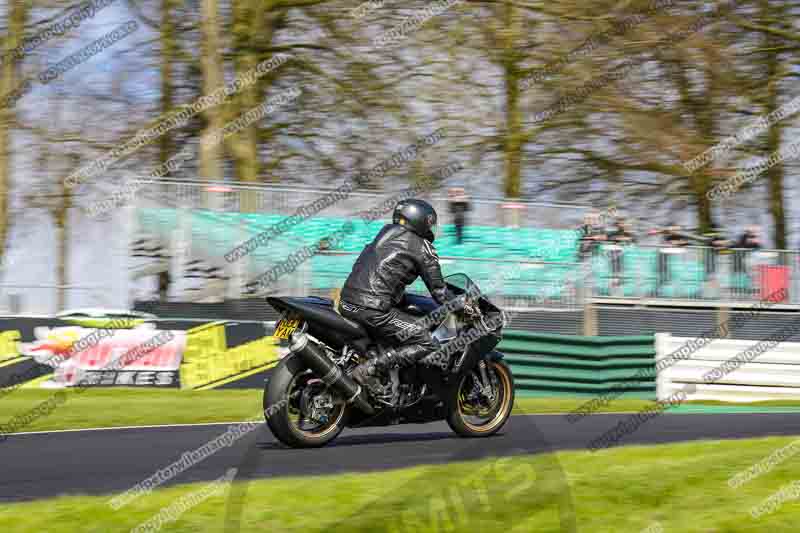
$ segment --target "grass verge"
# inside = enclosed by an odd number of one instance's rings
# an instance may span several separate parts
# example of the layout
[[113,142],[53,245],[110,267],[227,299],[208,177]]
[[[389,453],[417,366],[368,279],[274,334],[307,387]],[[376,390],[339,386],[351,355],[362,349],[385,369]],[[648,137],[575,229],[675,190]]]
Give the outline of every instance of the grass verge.
[[[251,420],[260,418],[262,395],[261,390],[234,390],[184,391],[168,390],[120,388],[97,388],[76,394],[73,390],[66,389],[66,401],[44,416],[38,417],[18,432],[33,431],[172,424],[210,423]],[[0,398],[0,429],[16,416],[27,413],[53,396],[54,390],[30,390],[22,389]],[[567,413],[586,402],[586,398],[517,398],[513,414],[544,414]],[[651,404],[648,400],[620,398],[599,409],[597,413],[636,412]],[[766,402],[749,405],[768,407],[792,406],[790,402]]]
[[[66,401],[47,415],[37,418],[21,431],[31,431],[148,425],[238,421],[253,419],[260,415],[261,395],[259,391],[252,390],[189,391],[116,388],[97,388],[77,393],[66,388]],[[16,416],[27,412],[54,396],[54,390],[18,390],[0,399],[1,413],[0,426]]]
[[[528,456],[372,473],[253,481],[248,485],[242,507],[240,531],[355,532],[389,532],[477,531],[510,533],[561,531],[557,501],[565,495],[572,501],[578,532],[639,533],[651,526],[653,531],[702,533],[797,532],[798,500],[787,501],[770,514],[754,519],[749,511],[782,487],[800,477],[794,461],[790,458],[737,489],[728,487],[728,479],[797,439],[788,437],[732,441],[708,441],[656,446],[625,447],[596,452],[562,452],[555,455],[563,476],[554,471],[553,456]],[[81,531],[104,532],[128,531],[178,502],[209,487],[205,482],[153,491],[115,512],[108,505],[108,497],[69,496],[34,502],[7,504],[0,508],[0,531],[61,533],[74,531],[79,523]],[[225,527],[226,497],[242,493],[243,485],[239,482],[192,507],[162,528],[165,532],[226,531]]]
[[[38,418],[20,431],[34,431],[146,425],[223,422],[248,420],[259,418],[262,395],[260,390],[229,390],[185,391],[122,388],[97,388],[79,393],[66,389],[66,401],[46,415]],[[2,414],[0,418],[0,426],[53,397],[54,390],[31,390],[21,389],[1,398]],[[514,414],[563,413],[580,406],[586,399],[574,398],[517,398]],[[645,400],[620,399],[611,403],[598,412],[625,412],[639,410],[649,403]]]

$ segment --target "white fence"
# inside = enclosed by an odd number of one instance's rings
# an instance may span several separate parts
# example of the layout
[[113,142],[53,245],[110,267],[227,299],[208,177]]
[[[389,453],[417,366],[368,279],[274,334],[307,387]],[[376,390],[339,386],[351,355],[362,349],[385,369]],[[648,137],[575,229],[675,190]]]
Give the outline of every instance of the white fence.
[[[696,391],[687,395],[687,400],[713,400],[733,402],[747,402],[792,399],[800,399],[800,343],[784,342],[776,345],[750,361],[744,362],[729,373],[722,365],[744,351],[755,346],[760,341],[717,339],[693,351],[685,348],[698,339],[675,337],[667,333],[658,333],[656,339],[657,397],[660,401],[692,384],[696,385]],[[669,361],[669,355],[683,349],[686,353],[675,356],[677,360]],[[709,373],[713,373],[713,379],[705,379]]]
[[[191,209],[208,209],[224,212],[261,212],[289,215],[294,214],[299,207],[311,204],[333,190],[343,182],[338,182],[332,187],[297,187],[278,185],[235,182],[215,182],[203,180],[163,180],[144,180],[146,184],[138,192],[136,202],[139,207],[181,207]],[[520,200],[508,201],[501,198],[472,197],[468,223],[473,225],[551,228],[577,228],[590,206],[581,204],[571,203],[537,202]],[[363,210],[378,205],[407,188],[412,181],[403,179],[396,181],[385,190],[375,191],[354,191],[346,198],[325,209],[326,216],[344,216],[351,217]],[[444,223],[450,220],[446,191],[437,191],[421,195],[436,208]]]

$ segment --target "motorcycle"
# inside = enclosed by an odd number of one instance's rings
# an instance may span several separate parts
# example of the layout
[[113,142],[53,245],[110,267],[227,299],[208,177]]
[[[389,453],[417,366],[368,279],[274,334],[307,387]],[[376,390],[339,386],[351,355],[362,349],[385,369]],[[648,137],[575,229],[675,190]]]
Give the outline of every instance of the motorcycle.
[[362,387],[348,375],[358,364],[388,348],[381,339],[372,338],[361,325],[336,313],[333,300],[316,297],[268,297],[267,302],[281,314],[273,336],[289,342],[289,353],[278,362],[265,385],[263,407],[267,424],[277,439],[288,446],[298,448],[321,447],[333,441],[345,427],[351,428],[445,421],[456,434],[463,437],[486,437],[497,433],[509,419],[514,402],[514,380],[510,369],[496,349],[507,321],[505,314],[488,300],[465,274],[455,274],[444,279],[456,297],[440,307],[432,298],[406,293],[400,305],[402,310],[417,317],[417,326],[429,328],[442,347],[412,367],[391,370],[369,387]]

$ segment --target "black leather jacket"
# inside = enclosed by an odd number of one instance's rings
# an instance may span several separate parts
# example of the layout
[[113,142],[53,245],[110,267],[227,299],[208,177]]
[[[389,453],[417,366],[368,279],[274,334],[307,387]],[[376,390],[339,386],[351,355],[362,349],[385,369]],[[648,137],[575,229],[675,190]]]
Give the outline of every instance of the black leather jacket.
[[439,304],[443,304],[448,296],[448,290],[442,275],[438,256],[432,244],[403,226],[396,224],[387,224],[367,247],[362,251],[345,283],[340,299],[350,303],[377,310],[386,311],[400,303],[406,288],[420,275],[432,296]]

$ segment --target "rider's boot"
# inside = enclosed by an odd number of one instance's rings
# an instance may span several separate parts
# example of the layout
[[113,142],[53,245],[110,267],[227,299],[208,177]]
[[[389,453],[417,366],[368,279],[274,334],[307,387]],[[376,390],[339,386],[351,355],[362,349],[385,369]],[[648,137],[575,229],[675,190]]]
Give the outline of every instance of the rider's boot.
[[385,374],[388,370],[397,365],[397,352],[391,350],[387,350],[379,355],[369,359],[363,363],[359,364],[351,373],[351,377],[360,384],[367,387],[374,393],[379,391],[379,384],[377,378]]
[[414,365],[421,359],[427,355],[432,350],[428,347],[420,344],[410,344],[402,347],[398,349],[396,359],[398,367],[402,368]]
[[379,387],[377,378],[382,376],[391,369],[395,367],[401,368],[413,365],[421,358],[425,356],[430,350],[422,345],[414,344],[416,345],[406,345],[395,350],[389,349],[377,356],[366,361],[357,366],[351,373],[351,377],[361,384],[367,387],[373,392],[379,392]]

